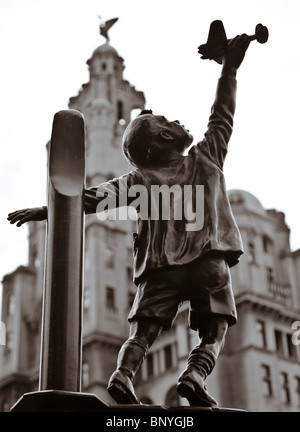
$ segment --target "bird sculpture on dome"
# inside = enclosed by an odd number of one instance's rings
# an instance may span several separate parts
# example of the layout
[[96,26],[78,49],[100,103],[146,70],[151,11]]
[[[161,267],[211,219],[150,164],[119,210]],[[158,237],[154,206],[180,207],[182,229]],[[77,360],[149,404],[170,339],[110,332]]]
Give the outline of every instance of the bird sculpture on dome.
[[100,16],[98,16],[101,21],[99,31],[100,29],[100,34],[105,37],[108,42],[110,39],[108,33],[108,32],[111,28],[118,20],[120,18],[113,18],[103,22]]

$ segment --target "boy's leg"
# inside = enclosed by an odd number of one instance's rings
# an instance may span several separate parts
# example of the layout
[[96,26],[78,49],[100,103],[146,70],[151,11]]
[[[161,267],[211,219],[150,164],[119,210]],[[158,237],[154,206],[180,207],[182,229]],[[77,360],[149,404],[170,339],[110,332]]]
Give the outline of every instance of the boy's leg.
[[181,396],[187,398],[191,405],[200,406],[213,406],[218,405],[217,401],[209,395],[205,386],[204,381],[214,368],[217,358],[225,342],[225,337],[228,327],[236,323],[236,311],[232,289],[229,268],[224,256],[221,254],[211,254],[204,258],[191,269],[191,278],[190,282],[193,287],[193,296],[191,300],[190,327],[195,330],[198,330],[199,334],[200,342],[190,353],[188,359],[188,364],[186,369],[179,378],[178,391]]
[[215,317],[212,319],[208,320],[206,327],[199,332],[200,343],[190,352],[188,359],[188,364],[186,369],[179,378],[177,388],[180,395],[188,399],[191,406],[217,406],[218,402],[209,394],[204,383],[205,380],[212,371],[214,367],[219,354],[225,342],[225,337],[228,326],[227,319],[220,317]]
[[138,321],[134,321],[130,323],[130,330],[129,337],[125,343],[122,346],[119,352],[116,371],[112,375],[108,384],[108,392],[117,403],[124,404],[138,404],[140,403],[135,393],[132,380],[144,359],[148,350],[162,331],[162,325],[157,321],[146,319],[141,319]]

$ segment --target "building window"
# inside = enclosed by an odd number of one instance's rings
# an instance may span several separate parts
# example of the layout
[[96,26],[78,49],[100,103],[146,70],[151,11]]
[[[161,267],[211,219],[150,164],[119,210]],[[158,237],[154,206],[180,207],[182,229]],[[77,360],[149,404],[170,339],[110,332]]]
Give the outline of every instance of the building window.
[[117,117],[119,124],[119,125],[124,126],[126,122],[124,118],[124,113],[123,102],[119,100],[117,103]]
[[278,354],[284,355],[283,335],[281,331],[276,329],[274,332],[275,338],[276,350]]
[[111,287],[106,287],[106,308],[110,310],[114,310],[116,309],[115,302],[115,289]]
[[272,382],[271,375],[271,371],[270,366],[263,364],[261,365],[262,373],[263,392],[264,396],[272,397],[271,396],[273,395]]
[[272,286],[273,285],[275,281],[274,276],[274,272],[273,268],[270,267],[266,267],[266,278],[268,286]]
[[6,355],[10,354],[13,349],[14,343],[14,334],[12,330],[7,330],[6,333],[6,338],[5,353]]
[[13,294],[11,294],[8,299],[8,307],[7,311],[8,315],[12,316],[13,315],[15,314],[16,303],[15,300],[15,295]]
[[106,63],[102,63],[101,67],[102,71],[105,71],[107,66]]
[[[114,241],[116,236],[116,232],[114,230],[110,229],[106,229],[105,232],[106,241],[108,246],[110,245],[112,241]],[[107,180],[110,180],[114,178],[114,174],[113,173],[109,173],[107,177]]]
[[154,361],[153,354],[151,353],[147,355],[146,360],[146,365],[147,377],[152,377],[154,373]]
[[284,372],[281,372],[282,382],[282,388],[283,402],[289,404],[291,400],[290,397],[290,390],[289,385],[288,374]]
[[173,363],[172,358],[172,346],[170,345],[168,345],[164,347],[164,362],[165,368],[166,370],[172,367]]
[[87,387],[89,383],[89,363],[87,362],[83,362],[82,367],[82,382],[83,388]]
[[0,345],[6,345],[6,327],[4,322],[0,321]]
[[132,283],[133,281],[133,274],[132,267],[127,267],[126,269],[127,275],[127,279],[129,283]]
[[271,252],[272,248],[272,241],[269,237],[265,235],[264,237],[263,235],[263,249],[265,253],[267,253]]
[[37,251],[36,246],[34,246],[32,252],[32,262],[35,267],[39,267],[40,265],[40,260],[39,260]]
[[254,264],[256,263],[255,248],[254,244],[251,242],[249,242],[248,245],[249,261],[250,264]]
[[128,307],[129,311],[131,309],[135,298],[135,294],[131,292],[129,292],[128,297]]
[[123,117],[123,105],[122,101],[118,101],[117,104],[117,112],[118,120],[119,120],[123,119],[124,115]]
[[288,334],[286,334],[287,345],[288,351],[288,356],[291,358],[297,358],[297,354],[296,345],[293,344],[292,339],[292,335]]
[[266,348],[267,346],[266,332],[265,325],[264,321],[258,320],[257,320],[256,324],[256,328],[259,339],[259,346],[263,348]]
[[83,311],[86,319],[89,312],[91,304],[91,295],[90,288],[87,286],[84,287],[83,305]]
[[115,254],[113,249],[111,245],[107,245],[105,249],[104,254],[105,264],[107,268],[114,268],[115,264]]
[[296,383],[296,392],[298,396],[298,405],[300,408],[300,377],[298,376],[295,377]]

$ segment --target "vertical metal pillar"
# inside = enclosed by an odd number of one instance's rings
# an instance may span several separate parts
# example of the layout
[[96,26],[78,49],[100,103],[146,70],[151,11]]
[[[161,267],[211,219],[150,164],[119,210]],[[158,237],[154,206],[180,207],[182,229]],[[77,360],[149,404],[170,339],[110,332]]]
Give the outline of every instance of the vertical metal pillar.
[[47,242],[44,292],[42,340],[40,374],[40,390],[51,390],[80,391],[81,381],[82,323],[82,298],[84,226],[85,153],[85,136],[83,115],[78,110],[64,110],[55,114],[53,124],[50,146],[48,181],[48,209]]
[[48,175],[48,214],[43,303],[42,334],[39,391],[25,394],[12,406],[11,412],[89,412],[106,410],[109,406],[100,400],[95,394],[81,393],[82,331],[83,262],[84,234],[84,201],[85,179],[85,131],[83,114],[76,110],[63,110],[55,114],[54,118],[50,145]]

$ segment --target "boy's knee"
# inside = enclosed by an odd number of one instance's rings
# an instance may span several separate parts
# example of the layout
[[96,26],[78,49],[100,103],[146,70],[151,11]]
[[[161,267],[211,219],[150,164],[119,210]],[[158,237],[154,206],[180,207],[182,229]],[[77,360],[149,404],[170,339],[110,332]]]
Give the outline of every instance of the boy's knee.
[[226,333],[228,328],[228,321],[223,317],[213,316],[206,319],[198,331],[201,341],[201,345],[213,344],[217,343],[221,348],[224,346]]
[[162,330],[162,324],[157,321],[148,319],[140,319],[142,320],[131,322],[130,329],[129,340],[133,341],[149,349],[161,332]]

